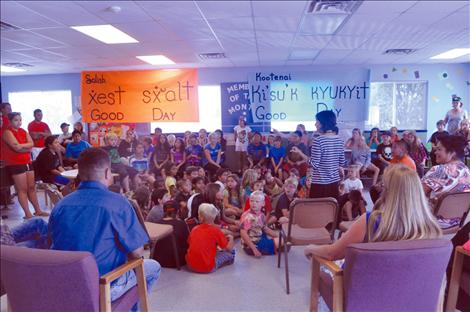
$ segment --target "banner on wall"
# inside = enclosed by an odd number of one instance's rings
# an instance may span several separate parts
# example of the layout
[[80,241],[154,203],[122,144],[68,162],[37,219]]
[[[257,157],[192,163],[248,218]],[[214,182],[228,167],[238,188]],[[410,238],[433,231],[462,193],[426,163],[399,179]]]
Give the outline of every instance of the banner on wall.
[[249,99],[252,109],[252,117],[255,122],[272,121],[303,121],[309,118],[313,119],[316,113],[323,110],[334,110],[338,117],[344,120],[355,120],[357,114],[353,113],[352,108],[365,108],[369,90],[369,83],[360,77],[341,72],[334,73],[328,72],[255,72],[249,74]]
[[87,71],[81,73],[81,102],[83,121],[88,122],[127,123],[160,122],[199,122],[198,99],[198,78],[196,69],[166,69],[164,70],[130,71]]
[[222,131],[226,133],[233,132],[234,126],[238,125],[239,117],[244,116],[247,124],[254,131],[263,131],[263,122],[254,123],[251,111],[251,107],[249,99],[249,86],[248,82],[228,82],[226,83],[221,83],[221,111]]

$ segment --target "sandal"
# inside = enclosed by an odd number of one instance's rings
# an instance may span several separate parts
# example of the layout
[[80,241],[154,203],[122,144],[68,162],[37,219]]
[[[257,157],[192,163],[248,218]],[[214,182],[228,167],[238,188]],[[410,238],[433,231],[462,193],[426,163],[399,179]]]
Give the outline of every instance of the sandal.
[[35,211],[34,216],[39,216],[43,217],[51,215],[47,212],[43,211],[39,212],[41,213],[36,213]]

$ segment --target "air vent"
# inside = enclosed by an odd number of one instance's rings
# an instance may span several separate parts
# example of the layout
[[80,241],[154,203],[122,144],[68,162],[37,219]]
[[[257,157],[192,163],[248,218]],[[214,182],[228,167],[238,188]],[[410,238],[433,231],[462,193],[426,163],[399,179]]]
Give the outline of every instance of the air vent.
[[213,59],[221,59],[226,58],[225,54],[223,53],[202,53],[198,55],[202,60]]
[[415,52],[417,50],[415,49],[388,49],[382,54],[393,55],[408,55]]
[[307,13],[314,14],[351,14],[356,11],[359,6],[361,5],[362,1],[345,0],[341,1],[327,0],[312,0],[308,8]]
[[24,68],[33,67],[33,65],[23,63],[19,63],[15,62],[16,63],[7,63],[1,64],[8,67],[19,68]]
[[6,23],[2,21],[0,21],[0,29],[1,31],[16,30],[20,29],[20,28],[10,24]]

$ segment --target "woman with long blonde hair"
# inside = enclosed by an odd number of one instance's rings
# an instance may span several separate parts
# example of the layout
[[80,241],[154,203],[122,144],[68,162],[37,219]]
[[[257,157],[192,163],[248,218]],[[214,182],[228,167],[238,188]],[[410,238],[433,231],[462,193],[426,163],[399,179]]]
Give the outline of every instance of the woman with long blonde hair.
[[351,165],[356,165],[360,166],[360,173],[364,174],[367,170],[373,173],[373,179],[372,184],[374,185],[377,183],[380,171],[380,169],[372,163],[371,151],[363,136],[361,135],[355,138],[352,143],[351,148]]
[[314,255],[331,260],[335,260],[344,258],[346,247],[353,243],[426,239],[431,239],[440,237],[442,233],[440,228],[430,209],[418,176],[416,172],[402,165],[392,165],[386,169],[383,177],[384,189],[372,213],[367,213],[361,216],[341,238],[331,245],[310,245],[306,247],[304,252],[307,257]]

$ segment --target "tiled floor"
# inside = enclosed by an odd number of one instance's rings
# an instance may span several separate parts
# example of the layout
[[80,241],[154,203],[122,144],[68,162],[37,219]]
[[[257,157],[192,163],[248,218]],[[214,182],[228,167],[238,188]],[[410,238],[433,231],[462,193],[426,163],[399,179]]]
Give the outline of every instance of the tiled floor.
[[[161,276],[151,294],[149,298],[151,311],[307,311],[309,307],[310,277],[310,270],[309,263],[304,256],[302,247],[293,247],[289,253],[291,294],[287,295],[285,291],[284,265],[282,262],[280,270],[277,266],[277,258],[273,256],[268,256],[258,259],[246,255],[240,248],[240,242],[236,242],[237,252],[235,264],[221,269],[213,274],[197,274],[189,272],[184,268],[180,271],[163,268]],[[7,209],[2,210],[2,215],[8,215],[8,219],[2,220],[12,227],[22,221],[23,212],[16,202]],[[1,312],[6,311],[6,299],[4,295],[1,299]],[[38,196],[42,207],[44,207],[44,197],[41,191]],[[319,311],[328,311],[325,304],[321,302]]]

